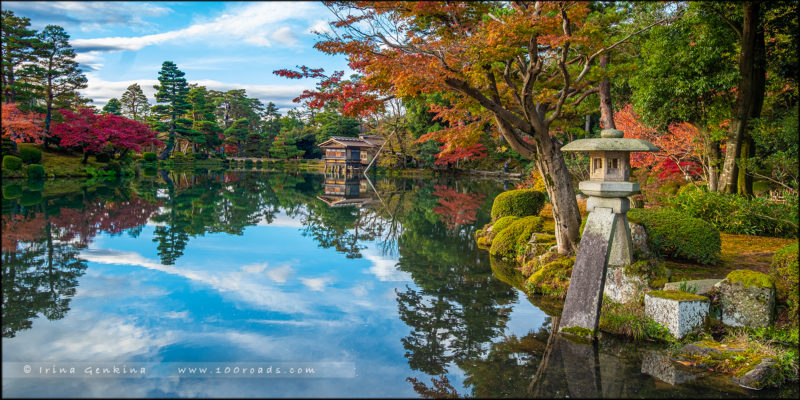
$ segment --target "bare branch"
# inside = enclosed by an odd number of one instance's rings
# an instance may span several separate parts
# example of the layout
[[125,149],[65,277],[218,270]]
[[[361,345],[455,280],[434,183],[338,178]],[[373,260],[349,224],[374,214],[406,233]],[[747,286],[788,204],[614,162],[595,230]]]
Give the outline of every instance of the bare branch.
[[576,106],[580,104],[583,100],[589,96],[589,95],[598,93],[599,91],[599,87],[595,87],[595,88],[590,89],[581,94],[582,95],[571,104],[572,106]]

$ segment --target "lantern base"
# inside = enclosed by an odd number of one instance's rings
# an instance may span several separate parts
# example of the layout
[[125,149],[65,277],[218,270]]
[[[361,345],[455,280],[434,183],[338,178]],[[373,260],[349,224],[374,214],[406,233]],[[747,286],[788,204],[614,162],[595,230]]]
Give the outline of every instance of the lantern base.
[[592,196],[606,198],[623,198],[640,192],[640,186],[638,182],[620,181],[597,181],[591,180],[589,181],[581,181],[579,184],[579,190],[588,196]]

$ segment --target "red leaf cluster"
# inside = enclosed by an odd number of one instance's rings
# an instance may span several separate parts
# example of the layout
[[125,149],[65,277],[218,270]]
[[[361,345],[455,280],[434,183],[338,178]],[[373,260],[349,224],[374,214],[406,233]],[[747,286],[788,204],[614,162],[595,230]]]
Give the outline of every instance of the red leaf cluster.
[[64,122],[55,124],[53,128],[53,135],[60,137],[60,145],[66,147],[75,147],[80,149],[84,152],[98,152],[109,146],[117,150],[131,150],[139,152],[144,146],[155,145],[160,145],[161,141],[156,138],[156,134],[144,123],[112,114],[95,114],[91,108],[80,108],[77,113],[70,110],[58,110],[64,117]]

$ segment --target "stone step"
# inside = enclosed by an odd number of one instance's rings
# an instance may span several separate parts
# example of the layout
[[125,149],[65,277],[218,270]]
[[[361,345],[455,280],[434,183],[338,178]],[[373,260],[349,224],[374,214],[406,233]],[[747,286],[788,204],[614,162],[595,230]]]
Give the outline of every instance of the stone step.
[[706,295],[710,290],[715,285],[724,279],[720,278],[718,279],[709,279],[695,280],[675,282],[669,282],[664,285],[664,290],[680,290],[681,285],[684,284],[687,289],[693,287],[697,289],[693,293],[700,295]]

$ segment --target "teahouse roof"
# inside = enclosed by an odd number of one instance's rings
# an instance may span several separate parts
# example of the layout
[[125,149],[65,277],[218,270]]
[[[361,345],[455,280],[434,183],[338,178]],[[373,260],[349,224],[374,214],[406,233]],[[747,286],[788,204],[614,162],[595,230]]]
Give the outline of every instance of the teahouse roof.
[[319,145],[319,147],[329,147],[333,146],[338,145],[346,147],[350,147],[367,148],[376,147],[376,145],[372,139],[373,138],[348,137],[336,136],[332,136],[327,140]]

